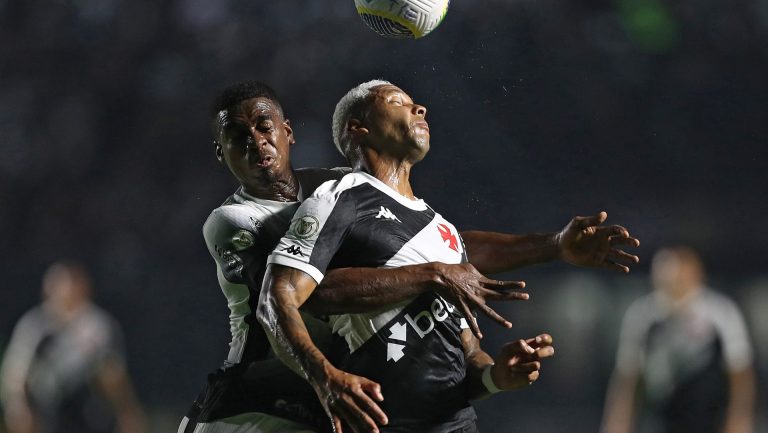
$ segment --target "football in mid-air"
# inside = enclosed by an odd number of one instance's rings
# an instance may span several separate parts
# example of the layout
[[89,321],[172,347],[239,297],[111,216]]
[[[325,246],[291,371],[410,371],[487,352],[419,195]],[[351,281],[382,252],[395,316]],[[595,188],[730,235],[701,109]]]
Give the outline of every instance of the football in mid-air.
[[410,38],[416,39],[425,36],[435,29],[443,20],[448,10],[449,0],[355,0],[357,12],[369,27],[382,36],[401,39]]

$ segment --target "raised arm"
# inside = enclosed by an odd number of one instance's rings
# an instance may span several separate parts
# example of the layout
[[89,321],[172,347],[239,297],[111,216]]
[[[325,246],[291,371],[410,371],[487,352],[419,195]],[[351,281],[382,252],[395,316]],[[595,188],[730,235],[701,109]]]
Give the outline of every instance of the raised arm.
[[575,217],[558,233],[520,235],[474,231],[462,232],[469,260],[481,273],[487,274],[505,271],[533,264],[559,259],[574,265],[592,267],[606,267],[629,273],[628,265],[638,263],[638,257],[627,253],[619,248],[622,245],[638,247],[640,242],[635,238],[631,237],[627,229],[619,225],[600,226],[607,218],[607,213],[601,211],[598,215],[587,217]]
[[387,424],[387,417],[371,397],[379,401],[384,400],[379,385],[365,378],[346,373],[334,367],[313,342],[301,317],[299,309],[316,288],[316,281],[309,275],[303,271],[289,267],[274,264],[267,267],[257,312],[257,318],[264,328],[274,351],[283,362],[308,381],[313,387],[332,422],[337,433],[342,431],[341,419],[345,420],[355,432],[378,432],[377,424]]

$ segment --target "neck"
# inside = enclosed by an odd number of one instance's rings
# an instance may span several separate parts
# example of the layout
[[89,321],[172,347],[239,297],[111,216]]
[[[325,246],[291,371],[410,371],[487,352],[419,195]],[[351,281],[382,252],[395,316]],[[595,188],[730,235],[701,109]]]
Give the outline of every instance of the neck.
[[286,173],[272,177],[268,177],[266,181],[254,184],[242,184],[244,192],[250,195],[261,199],[284,202],[292,202],[298,200],[299,184],[297,179],[292,169]]
[[377,153],[373,151],[365,152],[360,168],[384,183],[402,195],[410,199],[415,199],[412,188],[410,184],[410,172],[413,164],[409,161],[398,159],[394,159]]

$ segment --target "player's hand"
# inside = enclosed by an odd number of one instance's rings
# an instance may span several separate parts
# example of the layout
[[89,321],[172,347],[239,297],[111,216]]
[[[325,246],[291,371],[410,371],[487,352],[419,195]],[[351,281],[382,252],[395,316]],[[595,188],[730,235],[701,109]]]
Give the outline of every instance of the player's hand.
[[331,419],[334,433],[343,433],[347,427],[354,433],[379,433],[377,425],[386,425],[388,421],[387,417],[375,401],[384,401],[380,385],[366,378],[348,373],[330,366],[326,370],[323,381],[312,383],[327,414]]
[[511,390],[521,388],[529,385],[536,381],[539,377],[542,359],[554,356],[553,338],[547,334],[542,334],[534,338],[508,343],[502,348],[500,353],[495,360],[495,364],[491,369],[491,377],[495,385],[502,390]]
[[505,281],[493,280],[485,277],[472,265],[468,263],[460,264],[451,264],[437,263],[437,286],[436,290],[440,295],[457,304],[466,318],[472,332],[479,339],[483,338],[476,319],[472,313],[472,309],[477,309],[496,322],[507,328],[513,327],[511,323],[486,304],[488,300],[500,301],[517,300],[529,300],[529,294],[510,290],[524,288],[526,284],[522,281]]
[[607,218],[607,212],[601,212],[597,215],[588,217],[576,217],[556,236],[560,258],[570,264],[582,266],[611,268],[627,273],[629,269],[628,265],[637,263],[639,258],[618,248],[623,245],[635,247],[639,246],[639,240],[630,236],[628,230],[620,225],[600,226]]

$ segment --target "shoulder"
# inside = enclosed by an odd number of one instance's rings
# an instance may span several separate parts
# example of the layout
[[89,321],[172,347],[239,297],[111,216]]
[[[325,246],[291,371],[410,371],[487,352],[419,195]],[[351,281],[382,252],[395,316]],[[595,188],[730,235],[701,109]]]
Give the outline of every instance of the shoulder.
[[295,173],[304,192],[304,196],[307,197],[311,195],[319,186],[329,181],[335,181],[340,179],[347,174],[351,173],[352,169],[347,167],[338,167],[334,168],[304,168],[296,169]]
[[243,243],[243,248],[251,245],[262,228],[262,223],[257,215],[246,205],[232,202],[223,205],[213,210],[207,219],[203,226],[203,234],[206,241],[209,245],[220,244],[225,241],[231,241],[236,242],[239,238]]
[[38,305],[27,311],[20,317],[15,326],[15,332],[25,335],[45,327],[49,321],[42,306]]
[[327,181],[319,186],[312,195],[311,198],[317,199],[322,198],[327,200],[330,199],[337,200],[342,194],[355,188],[368,183],[368,181],[365,176],[358,172],[351,172],[346,174],[338,180]]
[[742,322],[743,318],[739,308],[735,302],[725,295],[708,288],[704,288],[698,299],[699,308],[704,309],[703,313],[714,321],[716,326],[724,328],[730,328]]
[[660,313],[657,301],[652,293],[645,295],[631,303],[626,312],[624,318],[624,329],[630,328],[636,331],[644,332],[649,327],[652,322],[656,320]]

